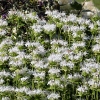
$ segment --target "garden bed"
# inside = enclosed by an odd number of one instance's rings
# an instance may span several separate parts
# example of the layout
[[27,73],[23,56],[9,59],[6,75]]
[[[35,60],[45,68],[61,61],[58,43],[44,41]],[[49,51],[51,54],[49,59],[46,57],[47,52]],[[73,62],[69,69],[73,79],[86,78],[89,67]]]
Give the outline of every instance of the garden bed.
[[46,11],[47,16],[47,20],[38,18],[37,13],[33,12],[28,13],[19,11],[10,11],[7,19],[0,19],[0,100],[84,100],[100,100],[100,18],[97,16],[87,19],[81,17],[77,17],[75,14],[71,14],[67,15],[63,12],[61,13],[57,11],[53,10],[54,11]]

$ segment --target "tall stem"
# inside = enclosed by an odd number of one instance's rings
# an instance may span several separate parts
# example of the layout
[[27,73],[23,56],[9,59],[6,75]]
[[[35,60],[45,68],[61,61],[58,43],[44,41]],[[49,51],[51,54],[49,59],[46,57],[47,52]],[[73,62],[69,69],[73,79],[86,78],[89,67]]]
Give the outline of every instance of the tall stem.
[[100,100],[98,98],[98,91],[96,91],[96,100]]

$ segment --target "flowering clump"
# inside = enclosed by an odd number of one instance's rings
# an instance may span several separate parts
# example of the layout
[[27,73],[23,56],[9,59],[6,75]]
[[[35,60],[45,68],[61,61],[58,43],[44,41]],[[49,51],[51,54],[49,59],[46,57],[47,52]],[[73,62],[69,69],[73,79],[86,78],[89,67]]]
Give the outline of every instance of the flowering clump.
[[46,13],[48,17],[48,20],[39,18],[36,12],[23,13],[22,11],[10,11],[6,20],[0,19],[0,100],[57,100],[99,100],[100,96],[100,39],[100,18],[97,16],[95,16],[90,19],[82,18],[83,17],[78,17],[74,14],[67,14],[63,12],[59,12],[55,10],[52,11],[47,9]]

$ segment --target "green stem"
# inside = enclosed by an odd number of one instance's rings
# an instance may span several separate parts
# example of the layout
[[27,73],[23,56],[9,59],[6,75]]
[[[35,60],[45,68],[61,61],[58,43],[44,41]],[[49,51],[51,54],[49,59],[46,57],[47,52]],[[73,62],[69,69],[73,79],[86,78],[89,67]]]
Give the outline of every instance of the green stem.
[[32,89],[34,89],[34,79],[32,79]]
[[99,62],[99,60],[100,56],[98,54],[97,59],[98,64]]
[[64,96],[63,100],[66,100],[66,91],[64,91]]
[[2,100],[2,93],[0,93],[0,100]]
[[61,28],[59,28],[58,39],[60,39],[61,33]]
[[98,91],[96,91],[96,100],[100,100],[98,98]]
[[18,75],[17,73],[16,80],[16,88],[18,84],[17,79],[18,81]]
[[56,93],[56,86],[54,84],[54,93]]
[[80,96],[80,100],[82,100],[82,96]]
[[68,35],[69,39],[68,37],[69,46],[70,48],[70,43],[71,42],[70,38],[71,40],[70,36],[70,32],[68,32]]
[[93,89],[92,93],[93,91],[92,96],[92,100],[96,99],[95,98],[95,91]]
[[93,34],[92,33],[91,39],[90,39],[88,47],[90,47],[90,43],[91,43],[93,38]]
[[[66,81],[64,79],[64,89],[63,100],[66,100]],[[66,77],[67,71],[65,71],[65,79]]]
[[88,94],[86,94],[86,100],[89,100],[90,93]]
[[[32,89],[34,89],[34,78],[32,78]],[[33,70],[33,65],[32,67],[32,72]]]

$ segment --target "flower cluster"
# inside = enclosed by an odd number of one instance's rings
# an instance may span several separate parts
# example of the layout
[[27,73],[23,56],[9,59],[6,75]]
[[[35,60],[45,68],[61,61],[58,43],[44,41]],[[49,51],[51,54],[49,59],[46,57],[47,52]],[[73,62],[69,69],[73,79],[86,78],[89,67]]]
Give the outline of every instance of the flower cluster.
[[6,20],[0,19],[0,76],[0,100],[57,100],[77,100],[81,99],[88,100],[99,100],[100,96],[100,58],[100,18],[97,16],[95,16],[90,19],[86,19],[81,17],[77,17],[75,14],[71,14],[67,15],[63,12],[53,11],[46,11],[47,17],[48,15],[48,20],[43,19],[42,21],[35,12],[31,12],[27,14],[20,11],[10,11]]

